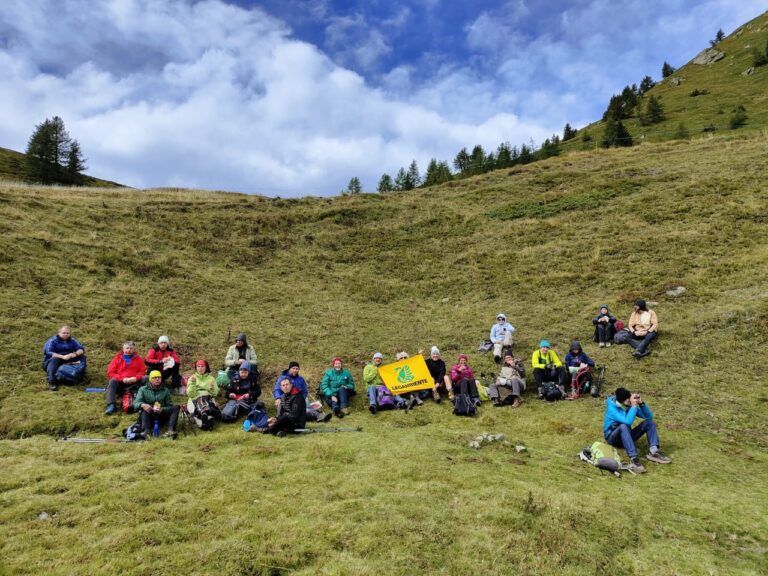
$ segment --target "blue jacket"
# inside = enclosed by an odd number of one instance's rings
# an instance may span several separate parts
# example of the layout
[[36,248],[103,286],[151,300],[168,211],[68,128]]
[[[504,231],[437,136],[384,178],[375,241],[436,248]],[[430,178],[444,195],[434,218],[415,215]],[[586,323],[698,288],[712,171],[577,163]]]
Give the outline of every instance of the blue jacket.
[[[45,362],[51,359],[53,353],[64,355],[75,352],[81,349],[85,352],[83,345],[78,342],[75,338],[71,337],[67,340],[62,340],[57,334],[48,339],[45,343],[43,348],[44,362]],[[83,354],[77,359],[82,362],[85,362],[85,355]]]
[[586,363],[589,367],[594,367],[595,365],[594,361],[583,351],[578,354],[574,354],[569,351],[566,355],[564,361],[566,367],[578,367],[582,363]]
[[637,417],[646,420],[653,420],[653,414],[648,405],[644,403],[638,407],[627,407],[617,402],[615,396],[611,396],[606,399],[606,410],[604,418],[604,436],[606,436],[615,428],[621,424],[625,424],[630,427]]
[[277,399],[281,398],[283,394],[280,388],[280,382],[286,378],[292,383],[293,387],[297,388],[305,399],[307,398],[308,392],[306,383],[303,377],[299,375],[293,377],[290,375],[288,370],[284,370],[277,378],[274,386],[273,393],[274,398]]
[[500,325],[497,323],[493,324],[490,331],[490,340],[493,342],[504,339],[505,331],[511,333],[513,336],[516,330],[509,322],[505,322],[504,324]]

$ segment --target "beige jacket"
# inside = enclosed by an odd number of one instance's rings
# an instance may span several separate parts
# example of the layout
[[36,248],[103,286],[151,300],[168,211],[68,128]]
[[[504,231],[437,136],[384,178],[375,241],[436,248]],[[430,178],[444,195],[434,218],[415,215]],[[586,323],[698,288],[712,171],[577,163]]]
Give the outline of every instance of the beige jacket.
[[649,332],[657,332],[658,328],[658,323],[656,314],[653,310],[649,309],[646,311],[637,311],[633,312],[629,319],[628,324],[628,329],[637,336],[644,336]]

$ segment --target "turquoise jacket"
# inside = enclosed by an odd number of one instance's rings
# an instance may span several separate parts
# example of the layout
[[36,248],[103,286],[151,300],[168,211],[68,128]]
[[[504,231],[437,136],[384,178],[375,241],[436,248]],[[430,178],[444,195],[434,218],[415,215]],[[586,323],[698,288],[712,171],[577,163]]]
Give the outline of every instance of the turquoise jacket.
[[323,395],[328,396],[334,396],[338,394],[339,389],[343,386],[349,390],[354,392],[355,386],[354,381],[350,372],[345,368],[339,371],[331,368],[325,372],[320,385],[320,390]]
[[637,407],[627,407],[619,403],[613,395],[606,399],[606,410],[604,418],[604,437],[608,434],[615,428],[621,424],[631,427],[637,417],[646,420],[653,420],[653,414],[650,408],[644,403]]

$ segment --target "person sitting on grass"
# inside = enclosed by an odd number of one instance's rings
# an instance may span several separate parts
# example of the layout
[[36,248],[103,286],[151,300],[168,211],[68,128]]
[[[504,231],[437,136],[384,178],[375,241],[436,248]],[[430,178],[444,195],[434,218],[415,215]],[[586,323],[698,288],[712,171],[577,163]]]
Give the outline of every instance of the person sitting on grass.
[[468,356],[465,354],[460,354],[457,363],[451,369],[450,375],[453,394],[465,393],[469,395],[472,402],[479,407],[481,403],[478,391],[475,377],[471,368],[468,364]]
[[511,350],[506,350],[504,360],[499,376],[494,383],[489,388],[489,395],[494,406],[499,406],[510,404],[514,408],[519,407],[522,402],[522,393],[525,389],[525,382],[513,354]]
[[243,362],[240,365],[236,374],[232,379],[230,385],[224,387],[225,397],[230,400],[242,401],[250,406],[255,404],[261,393],[261,389],[259,384],[252,372],[250,362]]
[[565,372],[562,362],[555,351],[551,349],[551,343],[544,339],[540,341],[539,348],[533,352],[532,359],[533,375],[537,385],[539,398],[543,398],[544,390],[543,382],[556,382],[563,395],[564,393],[564,386]]
[[181,362],[179,357],[175,350],[171,347],[169,337],[162,334],[158,339],[157,343],[148,351],[144,358],[148,372],[156,370],[161,372],[163,381],[171,379],[171,387],[175,389],[180,387],[181,383],[180,366]]
[[[636,442],[645,434],[650,448],[646,458],[650,461],[660,464],[669,464],[672,460],[660,452],[660,442],[652,411],[642,399],[640,393],[632,393],[624,388],[617,388],[615,394],[606,399],[606,407],[603,434],[605,440],[614,447],[625,449],[630,460],[630,470],[638,474],[646,471],[641,463],[637,453]],[[641,418],[642,422],[632,429],[632,425],[636,418]]]
[[71,328],[67,325],[62,325],[57,334],[48,339],[45,343],[43,349],[43,359],[42,366],[43,370],[47,372],[47,381],[50,390],[55,391],[58,389],[59,380],[57,374],[59,367],[64,364],[76,363],[78,362],[82,363],[81,382],[85,377],[85,370],[86,364],[85,351],[84,346],[71,336]]
[[277,416],[269,419],[267,428],[263,430],[264,433],[273,434],[281,437],[298,429],[304,428],[306,423],[306,402],[301,390],[292,384],[290,378],[283,378],[279,384],[281,392],[281,400],[278,409]]
[[214,422],[221,419],[221,412],[214,399],[218,395],[220,390],[215,378],[211,373],[209,363],[204,359],[198,359],[195,364],[195,373],[190,376],[187,382],[188,408],[188,413],[202,430],[210,430],[213,426]]
[[[379,409],[400,408],[405,408],[406,404],[406,400],[400,396],[389,394],[379,394],[386,388],[378,372],[378,367],[383,363],[383,354],[376,352],[372,358],[372,362],[366,365],[363,372],[363,381],[367,387],[367,391],[369,402],[369,410],[372,414],[376,414]],[[392,401],[379,403],[385,396]]]
[[235,343],[229,348],[225,358],[225,365],[230,378],[234,378],[237,373],[239,368],[244,362],[248,362],[252,373],[257,377],[258,370],[257,363],[257,355],[254,347],[248,344],[246,335],[241,333],[236,336]]
[[149,384],[142,386],[139,390],[134,401],[134,409],[140,412],[140,420],[141,426],[147,438],[152,438],[155,422],[162,424],[168,421],[168,426],[164,436],[176,439],[177,435],[177,423],[180,407],[172,403],[171,395],[168,389],[162,386],[162,375],[160,371],[151,371],[149,375]]
[[[566,380],[570,386],[573,379],[579,371],[585,368],[594,368],[595,362],[583,351],[579,341],[572,341],[568,352],[565,357],[564,362],[565,366],[568,371],[565,375]],[[591,372],[584,381],[592,382]],[[576,395],[578,392],[574,392]]]
[[298,389],[302,394],[305,400],[306,408],[306,419],[310,421],[319,422],[328,422],[332,417],[332,413],[324,414],[322,410],[315,410],[306,403],[308,392],[306,381],[299,373],[300,367],[299,363],[295,361],[291,361],[288,368],[280,373],[276,380],[273,392],[276,410],[280,410],[281,399],[283,395],[280,384],[283,379],[287,378],[291,382],[292,386]]
[[320,385],[320,390],[324,400],[331,408],[333,412],[338,418],[342,418],[349,413],[349,398],[355,394],[355,386],[353,378],[350,372],[345,368],[343,368],[343,362],[341,358],[337,357],[332,360],[332,367],[325,372]]
[[649,346],[652,341],[657,338],[658,322],[656,313],[647,307],[646,301],[642,299],[637,299],[634,305],[634,310],[629,319],[627,327],[618,343],[626,343],[635,349],[633,355],[637,360],[650,354]]
[[615,326],[617,320],[615,316],[611,315],[607,305],[601,304],[598,315],[593,318],[592,322],[595,327],[593,339],[599,344],[599,347],[610,347],[616,331]]
[[124,391],[147,384],[146,368],[143,359],[136,354],[136,347],[134,341],[128,341],[123,344],[122,352],[117,353],[110,362],[107,371],[107,403],[105,415],[115,414],[117,409],[116,402],[118,395],[122,396]]
[[430,353],[430,358],[426,359],[426,364],[434,384],[432,391],[432,395],[436,403],[441,403],[441,392],[447,392],[449,400],[453,400],[453,393],[450,378],[447,372],[447,368],[445,363],[441,358],[441,352],[437,346],[432,346]]
[[507,349],[510,349],[513,343],[512,338],[516,330],[507,320],[505,314],[501,313],[497,315],[496,323],[492,325],[490,332],[490,339],[494,347],[493,349],[494,359],[497,364],[501,362],[502,358],[502,352]]

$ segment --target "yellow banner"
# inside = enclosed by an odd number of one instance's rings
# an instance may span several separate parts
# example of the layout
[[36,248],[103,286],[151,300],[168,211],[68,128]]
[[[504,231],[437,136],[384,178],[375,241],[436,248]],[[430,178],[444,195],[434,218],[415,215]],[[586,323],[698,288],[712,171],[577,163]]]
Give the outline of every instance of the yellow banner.
[[390,364],[379,366],[378,371],[380,377],[391,393],[397,395],[414,391],[433,388],[434,382],[423,358],[420,354],[413,357],[395,362]]

